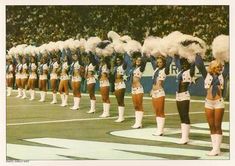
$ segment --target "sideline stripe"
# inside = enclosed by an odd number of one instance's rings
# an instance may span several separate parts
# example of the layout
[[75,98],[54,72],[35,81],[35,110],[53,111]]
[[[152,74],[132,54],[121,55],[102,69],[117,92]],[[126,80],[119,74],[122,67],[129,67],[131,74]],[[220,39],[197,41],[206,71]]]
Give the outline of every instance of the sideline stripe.
[[[192,102],[196,102],[203,103],[206,101],[204,100],[191,100],[193,99],[189,100]],[[176,99],[172,98],[165,98],[166,101],[176,101]],[[81,93],[82,97],[83,96],[89,97],[89,94],[85,93]],[[143,99],[151,100],[153,98],[151,97],[143,97]],[[124,98],[125,98],[129,99],[133,97],[129,96],[125,96]],[[115,95],[109,95],[110,98],[115,98]],[[94,94],[98,97],[101,97],[101,95],[99,94]],[[225,101],[224,104],[229,104],[229,102]],[[41,92],[39,91],[34,91],[39,94]],[[73,96],[73,93],[69,93],[70,96]],[[52,92],[47,92],[47,94],[52,94]],[[15,92],[17,92],[17,90],[12,90]],[[58,92],[57,95],[59,94]]]
[[[6,125],[8,126],[16,126],[25,125],[40,124],[58,123],[70,122],[81,121],[86,121],[101,120],[105,120],[116,119],[119,117],[117,116],[113,117],[101,118],[93,118],[77,119],[73,119],[61,120],[45,121],[32,122],[18,123],[10,123]],[[165,116],[178,115],[178,113],[177,113],[169,113],[164,115],[167,115]],[[200,114],[205,112],[192,112],[189,114]],[[154,114],[150,115],[144,115],[144,117],[148,117],[155,116]],[[127,116],[124,118],[133,118],[136,116]],[[229,111],[224,111],[227,112]]]

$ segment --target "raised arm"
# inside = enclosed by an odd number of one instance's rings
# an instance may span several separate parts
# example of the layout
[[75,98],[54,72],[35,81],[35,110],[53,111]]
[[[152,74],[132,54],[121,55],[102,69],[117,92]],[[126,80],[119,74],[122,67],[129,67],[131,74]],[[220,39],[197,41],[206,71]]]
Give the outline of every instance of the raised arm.
[[174,58],[174,60],[176,67],[178,70],[179,72],[181,69],[180,60],[179,55],[175,55]]
[[142,72],[144,72],[146,65],[147,61],[147,57],[145,56],[144,55],[141,59],[141,63],[140,70]]
[[195,63],[194,62],[190,64],[190,75],[192,78],[195,74]]
[[165,74],[168,75],[169,74],[170,66],[171,63],[173,58],[169,56],[167,56],[166,59]]
[[200,55],[196,55],[195,62],[195,64],[202,75],[204,79],[205,77],[206,79],[207,73],[202,57]]
[[154,56],[150,56],[150,61],[153,68],[154,71],[157,67],[156,62],[156,60]]
[[93,53],[89,52],[90,62],[90,64],[91,62],[93,66],[96,66],[97,62],[95,58],[95,55]]
[[224,78],[228,76],[229,74],[229,63],[227,62],[225,62],[224,69],[222,74]]
[[123,67],[124,70],[128,69],[129,71],[130,67],[131,69],[132,63],[130,56],[126,53],[124,53]]

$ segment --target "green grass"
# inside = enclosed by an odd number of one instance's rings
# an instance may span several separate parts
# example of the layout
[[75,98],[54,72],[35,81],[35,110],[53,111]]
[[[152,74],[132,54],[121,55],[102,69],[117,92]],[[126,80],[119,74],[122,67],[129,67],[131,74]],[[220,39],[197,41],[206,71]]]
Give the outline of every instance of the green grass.
[[[178,147],[178,144],[146,140],[134,139],[114,136],[109,133],[113,131],[129,130],[134,122],[134,112],[131,98],[125,98],[126,107],[125,116],[130,116],[122,123],[114,123],[115,118],[118,114],[117,107],[117,103],[115,98],[111,98],[111,108],[110,113],[113,118],[79,121],[52,123],[21,125],[12,126],[11,124],[15,123],[38,122],[45,121],[64,120],[77,119],[98,118],[102,113],[102,102],[100,97],[97,97],[96,114],[89,114],[85,113],[89,110],[89,98],[86,96],[82,96],[80,106],[80,110],[76,111],[71,110],[68,108],[73,105],[73,100],[72,96],[69,96],[69,107],[59,107],[60,99],[59,94],[57,97],[59,104],[53,105],[50,104],[52,95],[48,94],[45,103],[38,102],[39,94],[36,94],[37,100],[33,101],[19,99],[14,97],[16,94],[11,97],[7,97],[7,125],[6,129],[7,129],[6,137],[7,143],[31,145],[38,146],[38,144],[24,141],[23,139],[42,138],[46,137],[51,138],[60,138],[80,140],[84,140],[108,142],[142,145]],[[206,119],[204,113],[204,103],[192,102],[190,108],[190,112],[202,112],[202,113],[190,115],[191,123],[206,123]],[[144,117],[143,123],[144,128],[152,128],[156,127],[155,117],[153,113],[151,100],[145,98],[144,105],[145,115],[153,115]],[[179,116],[177,114],[166,116],[166,121],[165,128],[180,128],[180,123]],[[166,101],[165,108],[165,114],[173,113],[177,113],[176,104],[174,101]],[[196,133],[190,135],[190,139],[210,141],[209,135],[195,134]],[[173,159],[194,159],[191,157],[182,157],[171,155],[167,155],[166,158]],[[206,147],[197,147],[190,145],[185,145],[184,148],[195,148],[205,150],[209,149]],[[227,111],[224,115],[224,121],[229,121],[229,114]],[[229,138],[224,136],[223,141],[225,143],[229,143]],[[177,134],[172,136],[179,138],[180,134]],[[226,103],[226,110],[228,110],[228,106]]]

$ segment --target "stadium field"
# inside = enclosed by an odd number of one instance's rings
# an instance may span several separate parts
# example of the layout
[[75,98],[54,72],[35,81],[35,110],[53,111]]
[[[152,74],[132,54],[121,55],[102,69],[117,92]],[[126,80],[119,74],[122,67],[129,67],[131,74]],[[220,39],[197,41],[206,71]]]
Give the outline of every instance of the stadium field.
[[98,118],[102,113],[102,104],[101,97],[97,94],[96,114],[89,114],[85,113],[89,110],[89,97],[83,93],[79,110],[75,111],[68,109],[73,103],[73,97],[70,95],[68,100],[69,106],[65,107],[60,107],[60,97],[57,95],[58,104],[54,105],[50,104],[52,98],[51,94],[48,94],[44,103],[38,102],[40,94],[36,93],[36,100],[32,101],[16,98],[16,92],[14,92],[11,97],[7,97],[7,122],[6,126],[7,154],[7,160],[91,160],[95,159],[108,160],[130,160],[134,159],[155,160],[208,160],[213,159],[226,160],[230,160],[229,146],[230,148],[229,135],[229,103],[225,103],[225,112],[223,120],[223,127],[224,135],[221,148],[222,152],[220,156],[207,156],[206,153],[211,150],[210,137],[209,131],[204,112],[204,102],[202,97],[192,97],[190,108],[191,127],[190,140],[189,144],[185,145],[178,145],[176,142],[181,138],[180,129],[180,119],[176,108],[176,104],[173,96],[166,96],[165,110],[166,116],[165,132],[164,136],[153,136],[152,134],[156,129],[155,116],[152,109],[151,97],[144,97],[144,109],[143,128],[139,129],[131,129],[134,122],[134,113],[132,101],[130,96],[126,96],[125,101],[126,106],[125,115],[125,121],[121,123],[115,123],[118,114],[117,107],[117,103],[115,97],[111,95],[111,106],[110,117],[106,118]]

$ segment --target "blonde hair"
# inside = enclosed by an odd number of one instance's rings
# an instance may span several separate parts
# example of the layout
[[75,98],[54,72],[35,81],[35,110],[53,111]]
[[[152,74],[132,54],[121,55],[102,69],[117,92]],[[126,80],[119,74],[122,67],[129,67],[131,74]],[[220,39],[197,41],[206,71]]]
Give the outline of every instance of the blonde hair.
[[219,66],[223,67],[221,66],[223,66],[221,62],[217,60],[213,60],[213,62],[212,60],[208,67],[207,71],[209,71],[207,72],[211,74],[215,73],[215,68]]

